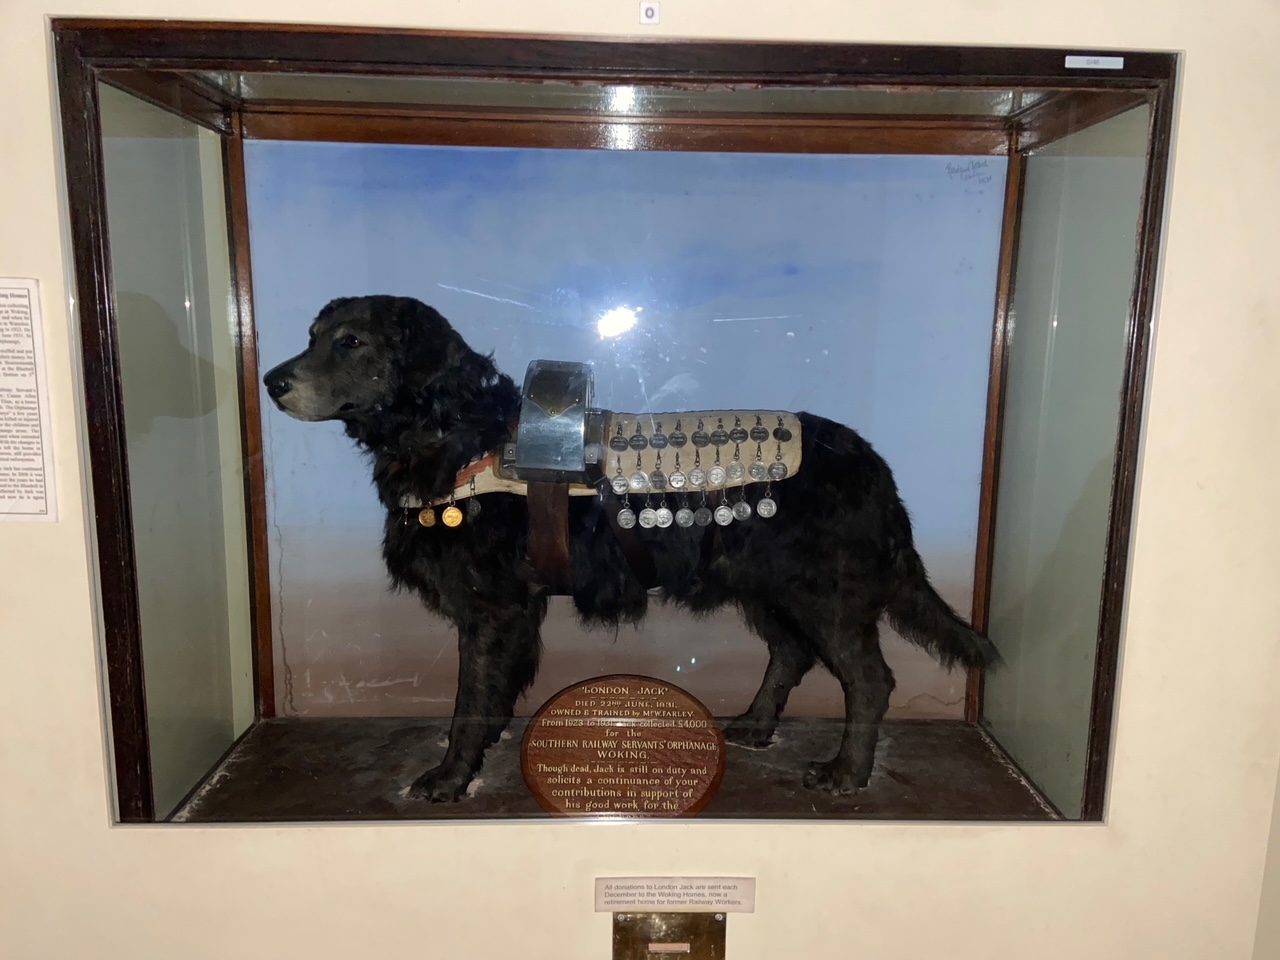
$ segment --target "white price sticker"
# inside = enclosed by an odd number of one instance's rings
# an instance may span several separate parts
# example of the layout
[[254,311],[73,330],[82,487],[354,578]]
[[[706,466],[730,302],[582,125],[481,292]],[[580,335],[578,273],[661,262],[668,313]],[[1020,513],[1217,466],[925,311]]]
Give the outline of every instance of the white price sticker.
[[1119,56],[1068,55],[1065,59],[1065,66],[1069,69],[1094,69],[1121,70],[1124,66],[1124,58]]

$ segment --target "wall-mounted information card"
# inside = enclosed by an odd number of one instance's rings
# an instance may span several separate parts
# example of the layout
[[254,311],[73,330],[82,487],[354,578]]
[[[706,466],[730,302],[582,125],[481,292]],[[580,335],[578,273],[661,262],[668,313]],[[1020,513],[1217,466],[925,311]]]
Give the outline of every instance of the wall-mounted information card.
[[56,521],[52,444],[38,286],[35,280],[0,278],[0,521]]

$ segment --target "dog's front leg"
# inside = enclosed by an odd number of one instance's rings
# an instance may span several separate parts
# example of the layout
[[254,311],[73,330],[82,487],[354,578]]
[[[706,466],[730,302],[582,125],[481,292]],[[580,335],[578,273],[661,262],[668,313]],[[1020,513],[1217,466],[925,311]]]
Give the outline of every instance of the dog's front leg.
[[418,778],[409,789],[410,796],[437,802],[453,802],[463,795],[482,765],[486,749],[498,740],[514,715],[515,702],[534,679],[538,662],[540,614],[537,609],[511,611],[482,623],[464,624],[459,627],[459,677],[454,711],[446,753],[441,763]]

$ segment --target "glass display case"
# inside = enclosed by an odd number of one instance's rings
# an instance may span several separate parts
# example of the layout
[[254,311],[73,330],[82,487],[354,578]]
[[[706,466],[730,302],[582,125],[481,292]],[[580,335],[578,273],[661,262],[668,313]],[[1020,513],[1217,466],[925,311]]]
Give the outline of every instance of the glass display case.
[[[694,768],[700,797],[678,810],[604,804],[599,815],[771,819],[1093,820],[1103,814],[1153,287],[1170,138],[1174,56],[1147,52],[582,40],[205,24],[54,21],[75,260],[118,816],[125,821],[235,822],[334,819],[535,819],[592,812],[548,800],[581,765],[581,795]],[[578,460],[534,469],[534,418],[573,441]],[[661,726],[675,716],[707,719],[700,729]]]

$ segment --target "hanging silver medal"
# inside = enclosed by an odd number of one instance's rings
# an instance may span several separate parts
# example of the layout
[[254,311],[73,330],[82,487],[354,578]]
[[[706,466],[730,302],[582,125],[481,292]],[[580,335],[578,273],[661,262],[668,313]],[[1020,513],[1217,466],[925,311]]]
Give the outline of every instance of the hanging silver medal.
[[747,502],[746,497],[745,488],[739,488],[740,492],[740,499],[732,506],[732,511],[735,518],[740,521],[745,521],[751,518],[753,514],[752,506]]
[[723,487],[727,478],[726,470],[720,465],[720,451],[717,445],[715,456],[715,463],[708,472],[707,477],[708,483],[713,487]]
[[792,432],[784,426],[783,417],[779,414],[777,426],[773,429],[773,437],[777,443],[775,459],[768,465],[767,472],[769,480],[781,480],[786,478],[788,474],[788,469],[783,459],[783,444],[789,442],[792,438]]
[[644,493],[649,491],[649,478],[642,468],[642,454],[637,451],[636,467],[635,471],[631,474],[628,481],[631,493]]
[[688,475],[688,483],[691,488],[703,488],[707,481],[706,471],[701,467],[701,450],[696,450],[694,465]]
[[[753,479],[768,479],[763,496],[756,504],[756,513],[760,518],[769,519],[776,515],[778,507],[772,492],[772,481],[784,479],[788,473],[786,465],[783,461],[782,445],[792,439],[792,432],[785,427],[782,416],[778,416],[777,425],[772,432],[772,438],[778,443],[774,461],[761,471],[757,470],[757,463],[763,467],[762,445],[757,447],[756,462],[752,464],[751,473]],[[757,427],[752,429],[752,438],[760,437],[761,444],[770,436],[757,417]],[[757,477],[758,472],[763,472],[763,476]]]
[[619,526],[624,529],[631,529],[637,524],[637,517],[635,513],[628,505],[624,505],[617,515],[616,519]]
[[694,522],[697,526],[704,527],[710,524],[713,518],[713,514],[708,504],[707,494],[704,488],[702,492],[701,505],[694,511]]
[[667,436],[670,446],[678,450],[683,447],[688,443],[688,437],[682,430],[682,421],[677,420],[675,430]]
[[716,523],[721,526],[727,526],[733,522],[734,518],[734,512],[725,498],[715,509],[714,514],[714,518]]
[[786,465],[783,461],[782,446],[782,441],[777,444],[777,450],[774,462],[769,464],[767,470],[768,478],[772,480],[781,480],[786,478],[788,474],[788,469]]
[[730,442],[729,435],[725,429],[723,423],[723,418],[718,418],[717,427],[710,433],[710,442],[718,448],[727,444]]
[[630,438],[628,442],[630,449],[634,450],[638,452],[647,448],[649,444],[647,440],[643,434],[640,422],[637,420],[634,434]]
[[[660,451],[656,457],[654,470],[650,475],[650,487],[661,494],[659,505],[654,512],[655,525],[661,528],[670,527],[673,521],[673,513],[667,505],[665,493],[668,483],[668,479],[662,471],[662,456]],[[663,434],[663,440],[660,449],[666,445],[666,438]],[[655,434],[654,439],[659,435]]]
[[638,519],[639,524],[642,528],[649,529],[656,525],[656,512],[650,504],[649,498],[646,496],[644,508],[639,512]]
[[691,527],[695,521],[695,512],[689,507],[687,498],[682,501],[680,508],[676,511],[674,519],[678,527],[685,528]]
[[771,484],[766,486],[763,497],[757,502],[756,509],[756,513],[762,518],[768,519],[775,515],[777,511],[777,507],[776,503],[772,498]]
[[670,438],[663,432],[661,422],[656,422],[654,426],[654,430],[652,434],[649,438],[649,445],[656,450],[660,450],[666,448]]
[[648,481],[648,485],[651,490],[660,492],[666,490],[668,479],[662,468],[662,456],[660,452],[656,455],[655,462],[655,469],[649,474]]
[[[746,474],[746,469],[741,460],[740,455],[740,444],[735,442],[734,457],[725,470],[727,482],[736,484],[741,482],[744,478]],[[742,431],[744,435],[746,431]]]
[[667,528],[672,525],[674,518],[674,514],[666,504],[664,499],[655,512],[655,523],[660,528]]
[[705,431],[703,419],[699,418],[696,429],[690,438],[695,447],[701,449],[709,445],[711,441],[709,434]]
[[688,481],[687,476],[681,471],[681,456],[678,451],[675,456],[675,460],[674,469],[667,479],[668,485],[674,490],[680,490],[684,489]]
[[620,496],[626,495],[629,490],[629,482],[627,477],[623,474],[621,456],[615,457],[616,465],[616,471],[611,480],[611,487],[614,493]]

